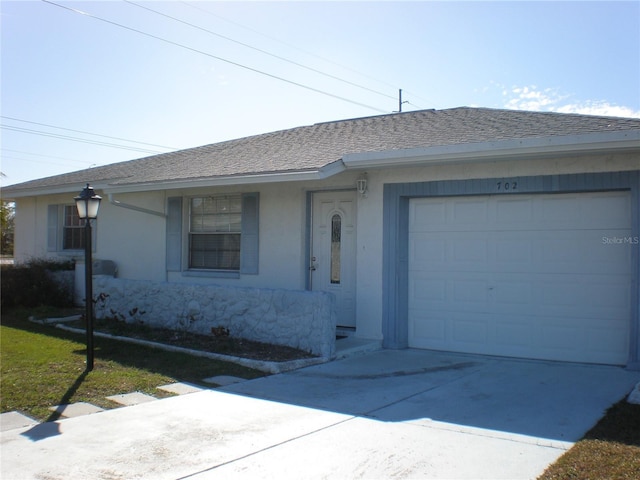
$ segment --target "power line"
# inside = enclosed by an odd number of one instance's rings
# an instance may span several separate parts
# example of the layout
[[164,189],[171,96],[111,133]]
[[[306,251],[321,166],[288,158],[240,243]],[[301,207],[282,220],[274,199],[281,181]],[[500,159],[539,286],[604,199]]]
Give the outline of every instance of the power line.
[[[82,160],[72,159],[64,157],[60,157],[52,155],[47,155],[30,152],[19,150],[11,149],[2,147],[0,150],[16,153],[29,155],[55,159],[62,160],[69,162],[72,162],[86,164],[87,162]],[[9,158],[4,156],[3,156],[3,158]]]
[[[58,162],[53,162],[41,160],[31,159],[20,158],[11,156],[3,156],[3,160],[16,160],[22,162],[27,162],[43,164],[62,166],[66,167],[75,168],[80,168],[66,163]],[[85,162],[85,169],[87,164],[89,162]]]
[[0,124],[0,128],[12,131],[29,134],[37,135],[59,139],[66,140],[95,145],[121,149],[145,153],[149,153],[153,154],[164,153],[156,150],[151,150],[105,142],[97,141],[64,135],[47,132]]
[[[288,47],[303,53],[317,58],[323,61],[334,65],[384,85],[398,89],[397,85],[395,85],[357,70],[353,68],[327,58],[284,41],[278,38],[264,33],[247,26],[214,13],[206,9],[183,0],[180,3],[203,12],[207,14],[257,34],[264,37],[282,44]],[[432,101],[419,96],[411,91],[403,90],[415,97],[428,103],[432,103]],[[407,102],[417,108],[423,108],[410,102]],[[390,98],[396,99],[396,97],[390,96]]]
[[337,95],[272,74],[214,55],[204,51],[145,32],[89,13],[76,9],[55,3],[49,0],[41,0],[41,1],[75,13],[95,19],[139,34],[200,54],[271,78],[315,92],[324,95],[383,113],[388,113],[388,111],[359,102]]
[[144,145],[157,147],[170,150],[177,150],[178,148],[143,142],[126,139],[125,138],[102,135],[80,130],[71,129],[48,124],[30,121],[8,116],[0,115],[0,118],[32,124],[42,126],[79,133],[105,138],[117,140]]
[[395,100],[395,97],[387,94],[347,80],[297,62],[259,48],[212,31],[169,15],[139,4],[129,0],[122,0],[125,2],[164,17],[189,26],[226,40],[275,58],[327,77],[370,92]]

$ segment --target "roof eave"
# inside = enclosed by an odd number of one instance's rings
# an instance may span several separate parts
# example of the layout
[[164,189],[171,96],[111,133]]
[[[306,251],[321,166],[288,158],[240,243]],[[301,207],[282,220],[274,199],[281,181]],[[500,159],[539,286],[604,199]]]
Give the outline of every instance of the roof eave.
[[324,179],[344,171],[345,167],[342,161],[336,161],[317,169],[302,171],[263,173],[252,174],[176,180],[120,185],[116,184],[106,186],[104,190],[110,193],[123,193],[162,190],[172,190],[235,185],[253,185],[283,182],[306,181],[315,181]]
[[526,138],[428,147],[424,148],[357,153],[345,155],[343,159],[346,169],[373,168],[426,165],[435,165],[449,163],[470,163],[487,161],[573,155],[640,150],[640,130],[628,130],[626,131],[604,132],[576,135]]
[[[345,170],[344,164],[340,161],[336,161],[317,169],[301,171],[264,173],[187,179],[171,180],[152,182],[134,182],[123,184],[116,182],[102,181],[90,182],[95,190],[108,194],[142,192],[149,191],[185,189],[221,186],[238,185],[251,185],[282,182],[321,180],[337,174]],[[29,188],[13,191],[2,199],[11,200],[25,197],[64,194],[76,194],[84,187],[85,183],[82,182],[57,186]]]

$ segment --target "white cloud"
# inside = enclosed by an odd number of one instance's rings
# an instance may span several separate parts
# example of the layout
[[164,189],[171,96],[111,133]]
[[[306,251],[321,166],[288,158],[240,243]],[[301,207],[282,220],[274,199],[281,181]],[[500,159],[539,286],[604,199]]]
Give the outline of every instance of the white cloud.
[[516,86],[509,89],[497,84],[502,90],[502,94],[506,101],[504,107],[510,109],[536,111],[549,111],[563,113],[572,113],[596,115],[640,118],[640,111],[629,107],[612,104],[605,100],[589,100],[578,102],[569,102],[570,95],[561,94],[559,90],[553,88],[539,89],[536,85],[526,86]]
[[595,115],[615,116],[620,117],[631,117],[640,118],[640,111],[635,111],[631,108],[625,106],[613,105],[605,101],[589,101],[582,104],[569,104],[558,107],[555,111],[562,113],[575,113]]

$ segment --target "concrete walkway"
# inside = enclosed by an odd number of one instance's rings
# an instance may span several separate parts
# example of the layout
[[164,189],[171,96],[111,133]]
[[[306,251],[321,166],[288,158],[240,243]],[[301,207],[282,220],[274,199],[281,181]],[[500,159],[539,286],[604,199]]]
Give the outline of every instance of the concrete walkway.
[[0,437],[1,478],[93,479],[272,478],[395,478],[528,479],[536,477],[597,422],[608,406],[624,397],[640,379],[640,372],[630,372],[620,368],[512,360],[411,350],[395,351],[383,350],[282,374],[101,413],[3,432]]

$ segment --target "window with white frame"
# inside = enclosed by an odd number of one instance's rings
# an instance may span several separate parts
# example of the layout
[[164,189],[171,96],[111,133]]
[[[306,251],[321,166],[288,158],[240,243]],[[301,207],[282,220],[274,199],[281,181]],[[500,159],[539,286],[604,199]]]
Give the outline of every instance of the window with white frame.
[[189,225],[189,268],[235,271],[240,269],[241,234],[242,220],[242,195],[231,195],[190,198]]
[[62,237],[63,243],[63,250],[80,250],[85,248],[84,223],[79,217],[77,209],[75,205],[64,205],[64,216]]
[[[84,220],[79,219],[76,204],[49,204],[47,210],[47,252],[57,252],[65,254],[74,255],[85,249],[85,227]],[[95,251],[98,220],[92,220],[92,250]]]

